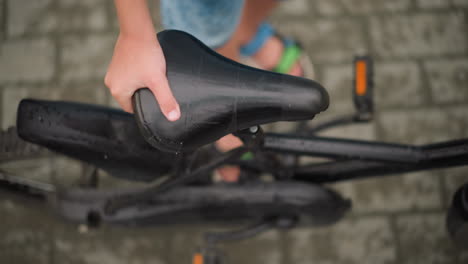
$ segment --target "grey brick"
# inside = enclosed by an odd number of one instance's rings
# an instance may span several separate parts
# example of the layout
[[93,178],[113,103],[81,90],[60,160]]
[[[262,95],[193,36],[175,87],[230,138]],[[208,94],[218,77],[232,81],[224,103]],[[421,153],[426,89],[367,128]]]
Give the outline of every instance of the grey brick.
[[375,75],[374,73],[375,83],[374,93],[375,99],[375,106],[377,109],[393,107],[410,106],[415,106],[419,105],[424,101],[424,97],[421,72],[417,64],[409,61],[407,62],[383,63],[377,63],[375,66]]
[[287,15],[291,16],[306,15],[310,13],[310,8],[315,6],[313,5],[314,3],[308,0],[290,0],[290,1],[280,4],[279,9],[277,12],[280,15]]
[[[274,231],[269,231],[260,235],[247,240],[231,243],[224,245],[220,244],[220,248],[225,255],[228,263],[281,263],[282,253],[280,246],[278,232]],[[192,255],[202,244],[203,233],[212,229],[210,226],[184,226],[177,228],[171,228],[167,234],[173,239],[168,238],[170,249],[168,263],[185,263],[190,262]],[[223,230],[231,230],[236,227],[224,227]]]
[[2,109],[2,112],[0,114],[0,129],[3,129],[3,123],[4,125],[3,120],[4,116],[3,111],[4,107],[3,109],[3,88],[4,87],[0,86],[0,109]]
[[121,108],[117,101],[111,96],[110,95],[110,99],[109,106],[112,107],[120,109]]
[[90,2],[82,1],[74,1],[74,3],[64,3],[60,2],[58,6],[53,4],[51,0],[43,0],[31,2],[26,0],[12,1],[9,5],[9,15],[8,32],[10,36],[18,36],[26,34],[37,34],[55,32],[64,32],[80,30],[100,31],[107,27],[107,14],[105,1],[94,1]]
[[63,0],[59,2],[60,10],[57,10],[57,16],[59,17],[60,21],[59,29],[63,31],[83,30],[96,31],[101,31],[105,29],[108,25],[107,1],[106,0],[90,1],[65,1]]
[[64,85],[20,86],[8,86],[3,89],[3,99],[1,112],[3,116],[2,122],[2,127],[5,128],[15,124],[16,120],[16,113],[18,105],[21,99],[28,98],[55,100],[65,100],[92,103],[105,104],[106,99],[105,95],[107,88],[101,83],[87,83],[75,84],[75,86]]
[[44,89],[30,89],[22,87],[18,87],[14,86],[15,87],[5,87],[3,91],[3,99],[2,106],[3,108],[1,112],[3,116],[3,122],[2,126],[4,130],[5,129],[10,126],[16,125],[16,114],[18,105],[21,99],[26,98],[34,97],[35,98],[49,98],[47,91]]
[[[99,187],[103,189],[131,188],[137,188],[142,187],[143,184],[140,182],[133,182],[120,178],[113,177],[112,175],[102,170],[98,170],[99,182]],[[74,174],[77,175],[77,173],[81,171],[84,175],[89,176],[87,173],[94,171],[94,167],[85,163],[77,163],[75,160],[69,160],[74,163],[73,167],[77,169]],[[69,161],[65,163],[60,163],[58,167],[63,165],[67,166]],[[81,164],[82,166],[81,170],[78,170],[79,168],[76,164]],[[66,179],[65,183],[72,182]],[[81,183],[83,179],[79,179]]]
[[422,8],[442,8],[449,7],[450,5],[450,1],[448,0],[417,0],[417,5]]
[[44,157],[45,158],[40,158],[24,160],[17,161],[3,162],[1,164],[0,171],[4,171],[12,175],[18,175],[25,178],[38,181],[45,182],[51,182],[51,177],[53,170],[50,158]]
[[[94,230],[90,230],[87,232],[79,232],[79,228],[75,225],[55,223],[54,263],[84,263],[88,264],[107,263],[128,263],[130,259],[132,263],[157,263],[155,264],[170,263],[165,261],[166,255],[171,253],[167,245],[171,238],[169,232],[161,228],[157,229],[153,228],[119,228],[111,227]],[[174,231],[170,227],[169,231]]]
[[395,263],[395,245],[388,221],[382,217],[369,217],[342,221],[331,227],[315,229],[309,229],[303,228],[295,229],[288,233],[288,244],[289,254],[291,258],[288,263],[295,263],[299,264],[306,263],[334,263],[338,264],[343,263],[349,264],[358,263]]
[[344,65],[322,67],[323,77],[320,81],[329,94],[330,98],[330,105],[325,114],[318,115],[318,118],[327,118],[331,115],[340,114],[348,114],[353,112],[354,110],[352,95],[353,83],[353,71],[352,64],[342,64]]
[[[329,94],[330,98],[330,103],[329,107],[325,112],[318,115],[313,120],[309,122],[311,126],[345,115],[348,115],[355,112],[355,109],[352,96],[353,82],[353,71],[352,64],[346,64],[348,63],[335,66],[324,66],[320,69],[323,73],[320,82],[325,88]],[[376,137],[374,124],[359,124],[334,128],[320,134],[320,135],[335,137],[343,137],[355,139],[372,140]]]
[[[119,23],[116,11],[115,6],[113,2],[108,2],[108,9],[112,10],[111,11],[109,15],[110,17],[110,23],[113,30],[118,31],[119,29]],[[160,25],[160,21],[158,19],[158,25]],[[160,17],[159,13],[158,15],[157,13],[157,17]],[[152,2],[154,1],[150,1],[148,3]]]
[[56,27],[56,21],[51,9],[52,0],[39,0],[35,1],[21,0],[8,1],[8,36],[16,36],[21,35],[27,32],[48,32],[52,30]]
[[468,59],[453,59],[451,60],[442,60],[428,61],[424,63],[424,67],[429,80],[433,100],[438,103],[464,102],[468,102]]
[[[50,96],[59,100],[63,100],[96,104],[105,104],[107,100],[108,89],[101,80],[96,81],[86,82],[78,82],[71,84],[58,84],[50,90]],[[47,87],[44,88],[48,89]]]
[[466,166],[462,166],[464,167],[453,168],[441,170],[441,174],[445,183],[446,190],[445,191],[446,195],[447,195],[445,203],[447,206],[451,204],[454,193],[464,184],[468,183],[468,167]]
[[51,176],[53,172],[53,184],[60,186],[76,186],[83,174],[83,163],[77,160],[72,159],[61,155],[57,155],[51,158],[51,167],[52,169]]
[[52,78],[55,70],[54,59],[54,45],[49,39],[35,39],[31,40],[21,40],[5,42],[0,48],[0,82],[31,81],[46,81]]
[[181,228],[170,228],[170,231],[166,234],[170,234],[171,238],[167,240],[170,252],[169,251],[168,261],[169,263],[186,262],[190,262],[192,255],[198,247],[202,245],[202,239],[203,231],[209,231],[204,229],[199,226],[181,226]]
[[228,245],[223,248],[226,253],[229,263],[268,263],[277,264],[282,263],[283,256],[282,251],[282,245],[280,242],[279,235],[277,231],[269,231],[251,239]]
[[[420,105],[424,101],[421,72],[417,64],[409,61],[407,62],[398,62],[376,63],[374,76],[375,84],[374,91],[376,109],[383,108]],[[353,68],[352,64],[341,64],[337,66],[328,66],[322,67],[323,77],[321,82],[330,95],[330,106],[326,114],[332,113],[350,113],[354,107],[352,99],[353,79]]]
[[468,250],[466,251],[460,252],[459,257],[459,263],[462,264],[468,262]]
[[61,43],[62,49],[61,67],[63,72],[61,77],[63,81],[92,80],[103,80],[113,51],[113,46],[116,36],[112,35],[88,35],[84,37],[72,36],[64,38]]
[[4,0],[0,0],[0,43],[2,42],[4,34],[5,26],[6,26],[4,22],[5,17],[4,14],[4,10],[5,2]]
[[366,53],[367,49],[364,33],[364,29],[358,20],[350,19],[319,19],[310,17],[311,22],[306,23],[303,21],[273,21],[278,30],[286,35],[295,37],[304,45],[307,52],[311,57],[312,61],[317,64],[324,62],[346,62],[352,60],[354,55],[359,54]]
[[[322,84],[329,94],[330,98],[330,103],[329,107],[325,112],[318,115],[313,120],[309,122],[311,125],[315,125],[343,115],[348,115],[356,111],[354,106],[352,94],[353,84],[353,68],[352,64],[343,64],[331,66],[321,66],[322,79],[318,81]],[[322,134],[326,136],[339,137],[344,137],[358,139],[375,139],[375,129],[373,124],[358,125],[354,125],[334,128],[323,133]]]
[[50,259],[49,257],[50,251],[51,216],[49,211],[44,206],[39,203],[20,199],[7,193],[2,192],[0,198],[0,212],[2,215],[2,224],[0,228],[2,235],[0,242],[0,260],[4,263],[18,263],[22,264],[31,263],[49,263]]
[[[280,133],[287,133],[294,132],[298,125],[298,123],[296,122],[277,122],[267,126],[262,126],[262,130],[263,129],[266,131]],[[270,130],[265,130],[268,129]]]
[[468,1],[464,0],[452,0],[452,1],[455,6],[464,7],[468,7]]
[[[351,139],[370,140],[375,140],[376,138],[375,125],[371,123],[371,124],[363,124],[357,124],[342,126],[337,127],[328,129],[318,133],[317,135],[320,136],[339,138]],[[333,115],[328,115],[323,118],[319,114],[319,116],[312,120],[308,122],[308,126],[313,126],[330,119],[333,118]],[[325,159],[319,159],[315,157],[304,157],[299,158],[301,165],[308,164],[315,162],[322,162],[327,160]]]
[[468,114],[467,107],[448,107],[443,109],[436,107],[431,108],[423,108],[415,110],[406,110],[387,112],[379,114],[378,121],[382,129],[382,139],[386,141],[413,144],[421,144],[434,143],[440,141],[466,137],[464,131],[464,127],[468,122]]
[[99,6],[88,11],[80,12],[75,12],[65,15],[62,14],[60,26],[60,31],[69,31],[87,29],[99,31],[104,29],[107,25],[107,21],[105,15],[105,10],[103,6]]
[[92,8],[96,6],[96,5],[100,5],[102,3],[107,2],[107,0],[83,0],[79,1],[69,0],[58,0],[58,2],[61,7],[68,8],[79,8],[83,7],[88,8]]
[[356,124],[333,128],[327,130],[319,133],[319,135],[323,136],[341,138],[353,139],[368,140],[375,140],[376,138],[375,125],[372,123],[367,124],[363,123],[359,123],[361,124]]
[[332,186],[345,196],[353,201],[353,212],[359,213],[384,212],[392,212],[427,209],[437,209],[442,207],[441,195],[439,192],[439,179],[436,174],[427,172],[416,173],[397,175],[393,175],[382,178],[374,178],[336,184]]
[[394,1],[376,0],[330,0],[326,1],[316,0],[313,4],[313,8],[316,8],[320,14],[327,15],[357,14],[372,14],[378,12],[391,12],[404,10],[408,9],[411,5],[411,0],[398,0]]
[[452,13],[436,14],[402,15],[393,16],[373,17],[370,21],[372,42],[377,55],[381,57],[405,57],[434,56],[448,54],[458,54],[466,52],[468,45],[466,35],[466,16],[461,12],[450,12]]
[[402,263],[409,263],[413,264],[424,263],[456,263],[457,250],[450,239],[445,229],[445,213],[440,214],[431,214],[402,216],[397,218],[397,230],[400,240],[400,251],[402,258]]

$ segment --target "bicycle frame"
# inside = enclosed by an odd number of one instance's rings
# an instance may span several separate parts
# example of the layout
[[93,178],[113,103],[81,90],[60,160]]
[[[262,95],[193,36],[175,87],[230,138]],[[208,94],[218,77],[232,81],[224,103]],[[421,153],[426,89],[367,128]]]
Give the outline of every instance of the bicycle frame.
[[295,168],[294,179],[315,183],[323,183],[341,181],[365,177],[375,177],[383,175],[457,166],[468,165],[468,139],[455,140],[421,146],[394,144],[372,141],[354,140],[320,137],[303,137],[269,133],[265,135],[263,148],[270,151],[317,157],[331,158],[336,160],[327,162],[302,166]]
[[[268,172],[274,176],[282,190],[289,189],[288,193],[321,194],[322,201],[329,201],[330,214],[324,218],[324,223],[330,224],[338,221],[351,206],[350,201],[332,196],[321,183],[331,183],[367,177],[378,177],[392,174],[458,166],[468,165],[468,139],[455,140],[419,146],[360,140],[342,139],[314,136],[315,132],[333,127],[371,120],[373,107],[372,97],[371,62],[368,58],[358,58],[369,66],[360,81],[364,88],[364,93],[355,92],[354,97],[357,114],[338,118],[309,129],[302,122],[296,134],[264,133],[258,125],[235,134],[244,141],[244,146],[223,154],[216,153],[205,163],[194,165],[198,152],[184,154],[188,161],[179,156],[177,161],[171,163],[172,172],[170,177],[156,185],[128,190],[103,191],[95,189],[98,175],[94,172],[84,187],[92,187],[65,190],[57,189],[52,185],[14,177],[0,173],[0,186],[10,188],[40,199],[46,199],[50,196],[57,197],[61,205],[58,209],[62,214],[88,223],[98,225],[101,219],[107,222],[139,225],[146,222],[158,224],[151,216],[158,206],[165,203],[164,196],[173,203],[173,207],[184,206],[198,197],[202,197],[199,202],[202,207],[208,198],[201,196],[215,188],[211,180],[195,186],[214,170],[227,164],[238,164],[247,171]],[[287,228],[294,227],[297,220],[292,213],[273,219],[266,219],[246,229],[226,234],[210,234],[207,240],[212,244],[222,241],[246,238],[270,228]],[[298,159],[302,156],[325,158],[329,160],[304,165],[298,164]],[[181,188],[194,188],[205,187],[190,198]],[[241,194],[234,201],[244,199],[242,207],[253,202]],[[208,215],[213,208],[201,207],[199,215]],[[250,150],[254,155],[251,161],[242,159],[243,155]],[[322,202],[316,208],[317,215],[326,213]],[[237,189],[243,189],[260,181],[251,181],[248,185],[236,184]],[[130,114],[122,114],[122,125],[128,119],[134,119]],[[167,213],[164,220],[172,224],[173,214]],[[279,206],[275,199],[266,203],[273,208]],[[139,166],[133,166],[131,172],[137,175]],[[463,198],[467,199],[468,187],[465,187]],[[140,145],[128,146],[124,147],[139,149]],[[221,194],[234,190],[220,189]],[[276,192],[271,192],[273,198],[279,198]],[[287,186],[288,181],[298,185]],[[208,217],[198,221],[209,221]],[[286,205],[281,214],[288,210]],[[189,198],[184,200],[180,198],[185,196]],[[271,152],[279,155],[270,156]],[[151,173],[158,173],[151,168]],[[251,193],[259,194],[254,189]],[[174,201],[180,202],[174,206]],[[135,219],[143,220],[138,223]]]

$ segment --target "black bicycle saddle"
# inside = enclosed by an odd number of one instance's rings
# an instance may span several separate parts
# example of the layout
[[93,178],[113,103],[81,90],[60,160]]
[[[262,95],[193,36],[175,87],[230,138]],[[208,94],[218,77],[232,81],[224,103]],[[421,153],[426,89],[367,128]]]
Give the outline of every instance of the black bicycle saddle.
[[174,152],[189,151],[214,141],[228,134],[256,125],[279,121],[291,121],[312,119],[315,115],[326,109],[329,101],[327,92],[320,84],[308,79],[261,70],[243,65],[221,56],[187,33],[175,30],[169,30],[158,33],[158,39],[165,55],[167,75],[171,89],[180,106],[181,112],[181,117],[178,121],[170,122],[163,115],[153,95],[149,89],[141,89],[136,92],[133,98],[133,105],[139,127],[144,137],[150,144],[159,149]]

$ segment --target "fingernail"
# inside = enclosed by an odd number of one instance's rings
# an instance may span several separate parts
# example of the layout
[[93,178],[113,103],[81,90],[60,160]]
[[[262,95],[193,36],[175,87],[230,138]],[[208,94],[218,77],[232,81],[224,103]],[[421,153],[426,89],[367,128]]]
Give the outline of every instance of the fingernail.
[[175,110],[170,111],[168,114],[168,116],[167,116],[169,121],[175,121],[179,119],[180,117],[180,113],[179,111],[175,109]]

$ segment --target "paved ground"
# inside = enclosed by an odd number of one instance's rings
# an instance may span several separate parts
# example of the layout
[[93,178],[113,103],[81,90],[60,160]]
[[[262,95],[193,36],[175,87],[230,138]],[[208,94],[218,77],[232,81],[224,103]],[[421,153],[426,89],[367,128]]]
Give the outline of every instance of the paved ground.
[[[297,36],[304,44],[316,65],[319,81],[329,90],[332,105],[327,113],[316,118],[323,121],[333,115],[350,111],[351,60],[355,54],[371,53],[376,59],[376,120],[373,124],[360,125],[329,131],[329,135],[419,144],[468,136],[468,0],[290,0],[271,19],[283,33]],[[444,226],[445,211],[451,195],[458,185],[468,181],[468,168],[458,168],[340,184],[335,187],[354,200],[354,209],[346,219],[335,226],[316,230],[303,228],[289,232],[272,231],[251,240],[230,246],[228,252],[232,263],[468,263],[468,252],[456,248],[448,238]],[[118,29],[111,1],[99,0],[0,0],[0,123],[3,128],[13,125],[18,101],[25,97],[72,100],[105,104],[114,104],[102,82]],[[0,263],[188,263],[189,256],[199,240],[202,227],[181,227],[134,229],[105,228],[94,232],[80,233],[75,225],[65,223],[51,215],[41,207],[0,193],[0,213],[2,217],[0,245]],[[82,165],[62,158],[44,158],[39,160],[2,165],[2,169],[29,171],[30,177],[48,178],[51,173],[60,181],[67,181],[62,173],[80,174]]]

